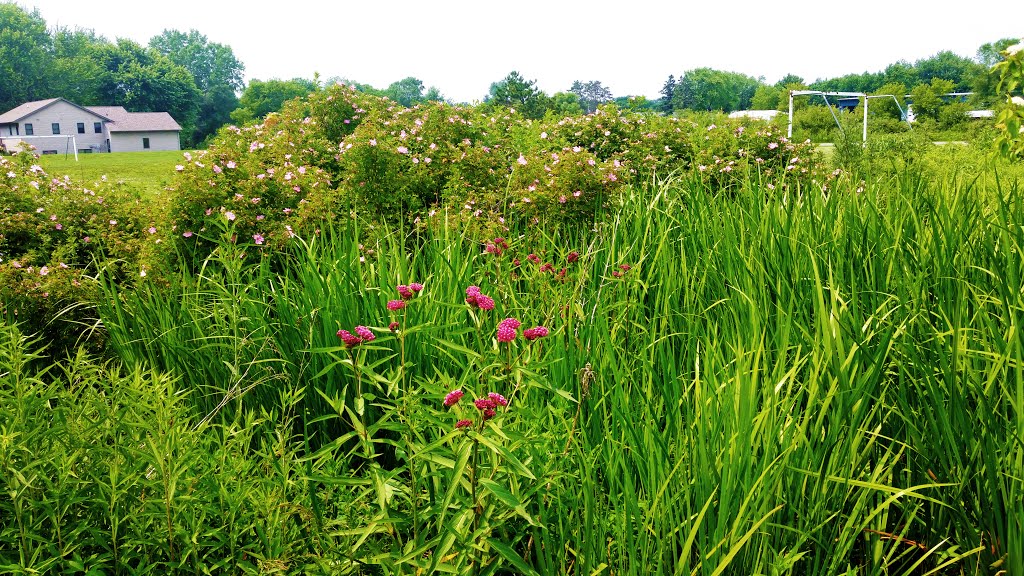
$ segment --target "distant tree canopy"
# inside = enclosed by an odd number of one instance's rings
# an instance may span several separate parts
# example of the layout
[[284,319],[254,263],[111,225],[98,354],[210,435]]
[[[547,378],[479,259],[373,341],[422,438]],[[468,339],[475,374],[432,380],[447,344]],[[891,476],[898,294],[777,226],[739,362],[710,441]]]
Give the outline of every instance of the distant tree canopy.
[[443,97],[438,88],[432,86],[425,90],[423,82],[415,77],[408,77],[391,84],[387,89],[381,91],[380,95],[384,96],[405,107],[411,107],[419,103],[430,101],[443,101]]
[[757,87],[761,84],[757,79],[738,73],[715,70],[710,68],[699,68],[685,72],[676,82],[673,95],[673,110],[686,109],[700,111],[720,111],[727,112],[749,108]]
[[491,84],[488,95],[485,99],[485,105],[500,106],[517,109],[524,117],[537,119],[542,118],[546,112],[550,104],[548,96],[536,87],[536,80],[526,81],[518,71],[512,71],[504,79]]
[[902,60],[890,64],[883,72],[852,74],[834,78],[816,81],[810,84],[811,89],[827,91],[847,91],[871,93],[888,84],[902,84],[909,89],[921,84],[930,84],[935,77],[953,82],[953,92],[970,92],[977,78],[986,74],[986,66],[971,59],[959,56],[949,51],[944,51],[911,64]]
[[47,31],[45,22],[36,10],[30,13],[11,3],[0,4],[0,79],[0,110],[5,111],[25,102],[50,97],[51,91],[49,80],[51,76],[49,63],[51,58],[52,39]]
[[192,75],[196,85],[200,92],[197,118],[192,136],[192,142],[201,142],[230,120],[230,114],[238,105],[238,94],[243,88],[244,65],[237,59],[229,46],[209,42],[206,36],[193,29],[186,33],[175,30],[166,30],[151,39],[149,45],[174,63],[187,69]]
[[783,88],[766,85],[759,85],[756,89],[752,97],[750,107],[756,110],[774,110],[779,106],[783,92]]
[[599,81],[582,82],[577,80],[570,86],[569,92],[576,95],[579,99],[579,103],[585,113],[591,113],[595,111],[599,105],[613,100],[612,92]]
[[177,65],[154,49],[144,47],[130,40],[120,38],[116,44],[104,44],[100,46],[95,57],[99,65],[98,92],[102,103],[124,106],[128,111],[165,111],[170,113],[184,129],[186,138],[196,122],[201,92],[196,85],[193,76],[185,67]]
[[[144,46],[127,39],[109,40],[87,29],[49,28],[37,9],[30,11],[9,0],[0,0],[0,113],[28,101],[61,97],[82,105],[120,105],[131,111],[168,111],[182,126],[182,145],[197,146],[228,122],[243,123],[261,119],[290,99],[318,90],[318,79],[256,80],[244,85],[244,67],[229,46],[213,42],[198,31],[165,30]],[[667,77],[656,100],[624,96],[617,98],[599,81],[574,81],[568,91],[548,95],[516,71],[491,84],[482,106],[514,108],[525,117],[539,119],[550,113],[562,115],[593,111],[601,104],[614,101],[619,106],[670,114],[684,110],[729,112],[746,108],[787,110],[789,89],[883,93],[902,91],[898,98],[915,92],[914,103],[919,115],[947,125],[960,119],[960,107],[951,107],[938,90],[975,93],[971,106],[991,106],[998,100],[992,66],[1003,60],[1002,51],[1019,39],[1004,38],[980,46],[972,59],[946,50],[912,63],[899,59],[882,70],[816,80],[808,85],[803,78],[790,73],[772,85],[744,74],[703,67]],[[388,98],[405,107],[444,99],[440,90],[410,75],[382,89],[344,80],[359,90]],[[876,113],[895,118],[899,114],[894,102],[879,100]],[[800,109],[817,104],[801,98],[794,106]]]
[[317,90],[317,82],[300,78],[289,80],[271,79],[266,81],[258,80],[252,80],[243,92],[239,100],[239,107],[230,114],[231,120],[238,124],[242,124],[256,120],[262,120],[268,113],[279,111],[286,101],[299,97],[304,97]]

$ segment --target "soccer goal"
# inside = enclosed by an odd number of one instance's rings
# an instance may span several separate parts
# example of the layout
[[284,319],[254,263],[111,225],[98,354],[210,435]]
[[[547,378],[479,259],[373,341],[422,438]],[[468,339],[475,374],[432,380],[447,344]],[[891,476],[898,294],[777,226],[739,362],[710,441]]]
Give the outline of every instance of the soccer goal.
[[[74,135],[33,135],[31,136],[8,137],[2,139],[5,146],[9,151],[15,149],[17,146],[25,144],[34,146],[33,141],[40,139],[64,139],[63,145],[65,157],[73,154],[76,162],[78,161],[77,141]],[[37,150],[40,147],[36,145]]]
[[877,98],[892,98],[901,112],[901,116],[910,125],[908,113],[904,110],[895,96],[890,94],[870,95],[859,92],[831,92],[811,90],[792,90],[789,94],[789,112],[787,137],[791,139],[792,137],[794,106],[794,97],[801,96],[821,96],[828,107],[841,133],[845,135],[845,131],[836,115],[835,108],[829,100],[830,96],[838,98],[857,98],[863,100],[863,124],[862,143],[866,144],[868,132],[868,108],[870,99]]

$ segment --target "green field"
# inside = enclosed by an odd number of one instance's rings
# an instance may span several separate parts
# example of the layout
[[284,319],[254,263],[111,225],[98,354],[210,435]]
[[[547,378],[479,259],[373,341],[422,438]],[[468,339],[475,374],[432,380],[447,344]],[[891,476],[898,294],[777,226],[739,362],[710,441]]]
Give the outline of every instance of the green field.
[[111,182],[121,182],[158,197],[162,190],[173,183],[176,174],[174,169],[175,165],[183,163],[182,151],[158,151],[156,152],[126,152],[103,154],[79,154],[77,162],[73,155],[46,155],[40,157],[39,162],[47,172],[56,177],[68,175],[74,180],[86,185],[99,182],[105,177]]

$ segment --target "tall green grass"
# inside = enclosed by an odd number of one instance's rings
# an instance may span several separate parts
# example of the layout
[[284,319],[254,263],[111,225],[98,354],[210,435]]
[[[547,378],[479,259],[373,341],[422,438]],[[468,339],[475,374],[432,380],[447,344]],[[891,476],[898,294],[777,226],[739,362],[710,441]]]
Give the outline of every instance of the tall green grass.
[[[684,178],[633,191],[593,230],[512,230],[511,250],[497,259],[470,236],[452,231],[375,231],[371,244],[356,224],[296,242],[292,252],[250,264],[255,247],[223,242],[217,253],[170,282],[120,294],[111,284],[100,312],[120,360],[175,377],[196,422],[215,427],[264,414],[260,430],[276,433],[298,453],[302,490],[288,494],[292,505],[309,511],[317,543],[303,551],[307,559],[340,558],[333,570],[493,572],[679,574],[885,574],[1024,573],[1024,385],[1022,341],[1024,212],[1019,190],[911,175],[856,191],[856,183],[841,183],[826,195],[819,190],[770,190],[753,177],[736,195],[717,195]],[[507,414],[480,437],[496,446],[485,461],[470,460],[439,401],[454,387],[478,394],[495,389],[513,398]],[[533,344],[500,345],[493,340],[495,322],[508,315],[552,328],[551,336]],[[379,338],[358,352],[345,351],[334,332],[359,324],[375,327]],[[422,282],[427,288],[397,317],[384,309],[397,283]],[[472,312],[462,301],[470,284],[495,297],[499,307],[490,315]],[[567,271],[564,282],[525,259],[530,252]],[[476,497],[477,470],[491,470],[483,499]],[[285,428],[271,425],[282,404],[293,407]],[[565,263],[572,249],[582,254],[579,264]],[[396,335],[385,328],[392,319],[402,324]]]

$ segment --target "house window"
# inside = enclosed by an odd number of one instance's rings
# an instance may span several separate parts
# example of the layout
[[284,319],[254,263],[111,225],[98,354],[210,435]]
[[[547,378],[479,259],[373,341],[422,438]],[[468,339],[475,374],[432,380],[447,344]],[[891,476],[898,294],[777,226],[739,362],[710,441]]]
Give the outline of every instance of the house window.
[[51,128],[52,126],[52,134],[57,135],[61,134],[60,129],[60,124],[58,123],[52,123]]
[[150,140],[148,137],[144,137],[143,139],[142,137],[142,144],[144,149],[149,149],[150,147]]
[[80,122],[81,123],[77,123],[77,133],[82,134],[86,133],[85,132],[85,124]]
[[94,133],[101,133],[102,131],[102,123],[100,122],[94,122],[93,129],[94,127]]
[[33,126],[30,122],[25,124],[26,135],[29,136],[34,135],[34,131]]

